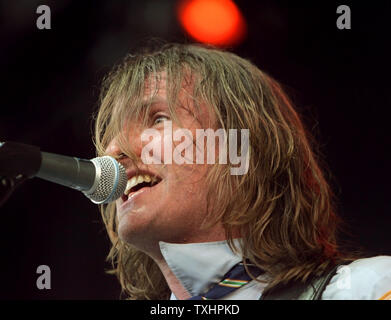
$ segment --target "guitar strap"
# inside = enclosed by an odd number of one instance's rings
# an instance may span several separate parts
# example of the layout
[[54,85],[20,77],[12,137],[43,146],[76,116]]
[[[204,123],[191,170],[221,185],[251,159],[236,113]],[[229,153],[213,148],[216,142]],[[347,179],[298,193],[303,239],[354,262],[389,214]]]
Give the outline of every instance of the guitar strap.
[[284,285],[279,285],[267,292],[261,296],[260,300],[321,300],[321,297],[326,287],[329,283],[332,277],[335,275],[340,264],[337,265],[325,275],[321,277],[313,278],[305,283],[297,281],[292,281]]

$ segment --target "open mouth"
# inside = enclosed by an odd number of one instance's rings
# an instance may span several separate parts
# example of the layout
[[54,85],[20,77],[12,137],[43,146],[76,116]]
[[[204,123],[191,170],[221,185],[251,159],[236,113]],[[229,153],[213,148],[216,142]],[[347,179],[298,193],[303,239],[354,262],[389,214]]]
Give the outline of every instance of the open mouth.
[[156,185],[161,182],[161,178],[155,176],[151,176],[146,174],[147,175],[137,175],[128,180],[126,188],[123,195],[122,194],[122,199],[124,202],[127,201],[130,195],[142,189],[143,188],[150,188]]

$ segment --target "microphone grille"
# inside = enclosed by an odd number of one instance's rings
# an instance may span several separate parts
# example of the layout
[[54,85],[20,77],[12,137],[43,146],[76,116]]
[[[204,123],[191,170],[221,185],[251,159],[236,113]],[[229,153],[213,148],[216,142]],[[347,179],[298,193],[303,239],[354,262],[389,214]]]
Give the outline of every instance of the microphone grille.
[[96,168],[96,182],[97,186],[93,192],[85,195],[93,202],[97,204],[103,204],[108,203],[117,199],[122,196],[125,190],[127,182],[127,176],[125,168],[118,162],[112,157],[108,156],[104,156],[102,157],[98,157],[91,160],[94,164]]

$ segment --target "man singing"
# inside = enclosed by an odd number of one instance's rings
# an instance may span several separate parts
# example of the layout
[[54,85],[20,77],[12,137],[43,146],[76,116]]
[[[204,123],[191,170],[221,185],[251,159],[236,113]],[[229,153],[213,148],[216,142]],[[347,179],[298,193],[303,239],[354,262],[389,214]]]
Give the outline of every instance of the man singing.
[[109,255],[124,292],[132,299],[385,299],[391,296],[391,257],[383,256],[359,259],[342,253],[335,238],[339,221],[333,207],[333,195],[311,146],[310,138],[292,104],[277,82],[250,62],[231,53],[198,45],[171,44],[129,56],[105,78],[101,99],[101,105],[96,118],[95,144],[99,155],[112,155],[126,168],[128,183],[125,193],[115,202],[101,208],[102,216],[113,245]]

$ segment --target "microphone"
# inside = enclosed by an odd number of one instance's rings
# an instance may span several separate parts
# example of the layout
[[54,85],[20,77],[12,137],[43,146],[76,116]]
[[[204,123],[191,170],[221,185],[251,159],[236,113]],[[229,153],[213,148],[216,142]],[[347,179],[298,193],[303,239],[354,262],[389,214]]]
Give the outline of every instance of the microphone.
[[124,193],[127,182],[127,175],[124,167],[112,157],[108,156],[99,157],[89,160],[49,153],[40,151],[39,147],[12,142],[0,142],[0,177],[5,177],[11,179],[29,178],[36,177],[81,191],[94,203],[99,204],[106,204],[119,198]]

